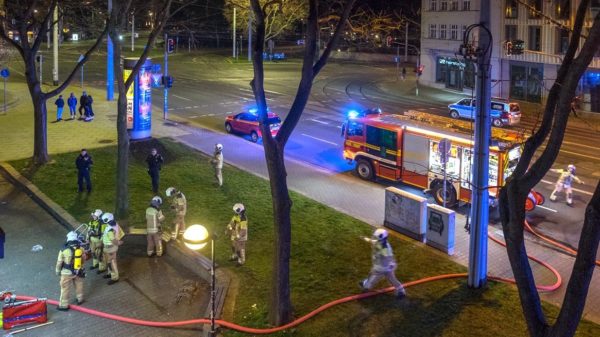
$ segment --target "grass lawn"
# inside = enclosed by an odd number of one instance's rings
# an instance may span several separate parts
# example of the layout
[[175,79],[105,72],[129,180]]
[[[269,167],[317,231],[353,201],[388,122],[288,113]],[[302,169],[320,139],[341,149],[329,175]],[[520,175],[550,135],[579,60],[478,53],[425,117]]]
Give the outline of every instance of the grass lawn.
[[[231,205],[242,201],[246,206],[249,219],[249,241],[247,247],[247,265],[237,268],[227,261],[230,252],[228,238],[222,234],[217,243],[217,262],[237,275],[240,286],[233,317],[224,317],[236,323],[255,327],[267,327],[267,312],[273,244],[272,215],[268,182],[230,166],[224,168],[225,185],[220,190],[216,185],[208,158],[185,146],[165,139],[132,144],[132,159],[130,169],[130,226],[144,226],[144,211],[152,195],[149,177],[146,173],[144,159],[150,146],[158,146],[166,160],[161,177],[161,192],[171,185],[182,189],[188,200],[187,224],[201,223],[221,234],[232,215]],[[515,287],[491,282],[487,289],[475,291],[467,289],[465,280],[449,280],[421,285],[408,289],[408,298],[400,302],[387,294],[334,307],[298,327],[277,335],[286,336],[527,336]],[[370,267],[370,246],[360,239],[360,235],[370,235],[369,225],[293,192],[293,233],[291,269],[292,298],[296,315],[300,316],[332,300],[359,292],[357,282],[366,276]],[[87,221],[89,213],[97,207],[109,212],[113,209],[116,156],[116,146],[91,150],[95,164],[92,173],[94,189],[90,195],[77,193],[75,162],[77,153],[54,154],[52,163],[33,171],[25,159],[11,163],[48,195],[82,222]],[[397,275],[402,282],[445,273],[466,272],[465,268],[449,260],[442,254],[403,238],[393,237],[391,242],[399,263]],[[577,336],[599,336],[600,326],[582,321]],[[545,311],[553,319],[559,310],[551,305],[544,305]],[[226,336],[246,336],[232,331],[225,331]]]

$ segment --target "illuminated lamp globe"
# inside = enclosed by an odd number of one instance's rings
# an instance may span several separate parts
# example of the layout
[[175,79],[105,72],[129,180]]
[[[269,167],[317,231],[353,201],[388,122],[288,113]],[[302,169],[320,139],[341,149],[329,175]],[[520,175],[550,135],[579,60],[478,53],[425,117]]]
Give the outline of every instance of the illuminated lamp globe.
[[195,224],[186,229],[183,235],[183,241],[186,246],[190,249],[195,250],[199,250],[206,246],[209,240],[209,234],[207,229],[203,225]]

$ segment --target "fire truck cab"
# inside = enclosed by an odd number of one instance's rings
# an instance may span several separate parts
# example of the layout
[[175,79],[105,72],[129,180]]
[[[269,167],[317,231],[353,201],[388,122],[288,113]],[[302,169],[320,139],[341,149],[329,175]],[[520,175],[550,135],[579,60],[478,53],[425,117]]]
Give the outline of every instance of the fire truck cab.
[[[400,181],[423,189],[431,193],[438,204],[444,203],[443,184],[446,176],[446,206],[453,207],[460,201],[470,202],[471,190],[471,173],[473,162],[473,131],[471,123],[414,111],[406,111],[404,115],[384,114],[347,120],[344,132],[344,158],[356,164],[355,170],[359,177],[366,180],[371,180],[378,177],[394,181]],[[489,182],[488,189],[492,205],[496,205],[499,189],[514,170],[521,155],[521,145],[524,135],[515,131],[493,127],[489,154]],[[448,144],[445,174],[440,148],[440,141]]]

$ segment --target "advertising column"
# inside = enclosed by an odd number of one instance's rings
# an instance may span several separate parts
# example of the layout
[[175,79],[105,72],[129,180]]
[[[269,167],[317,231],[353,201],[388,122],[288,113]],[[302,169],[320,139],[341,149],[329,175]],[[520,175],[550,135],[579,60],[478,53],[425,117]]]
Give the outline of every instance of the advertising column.
[[[151,137],[151,109],[152,103],[151,99],[152,79],[151,67],[152,68],[151,60],[147,59],[143,66],[141,67],[130,88],[127,93],[127,126],[130,131],[130,138],[133,140],[143,139]],[[124,58],[124,79],[126,80],[139,58]]]

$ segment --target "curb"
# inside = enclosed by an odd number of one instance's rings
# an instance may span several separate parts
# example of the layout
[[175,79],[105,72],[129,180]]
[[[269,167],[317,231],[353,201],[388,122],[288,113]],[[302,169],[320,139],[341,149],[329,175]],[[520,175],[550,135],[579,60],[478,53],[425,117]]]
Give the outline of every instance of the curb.
[[[31,182],[20,174],[16,169],[6,162],[0,162],[0,174],[4,175],[8,181],[24,191],[33,200],[63,226],[70,231],[76,228],[81,224],[75,218],[40,190]],[[211,282],[211,260],[198,252],[187,249],[181,241],[167,241],[166,248],[168,252],[166,256],[198,276],[210,285]],[[219,269],[217,264],[215,272],[216,282],[215,290],[216,294],[215,309],[215,317],[220,319],[225,301],[231,280],[231,278],[225,270]],[[146,234],[144,230],[136,230],[127,234],[128,235],[141,236]],[[210,300],[208,306],[205,311],[204,317],[210,317],[211,311]],[[202,335],[208,337],[210,332],[209,329],[204,329],[208,326],[203,324]],[[196,268],[192,266],[198,266],[201,268]]]

